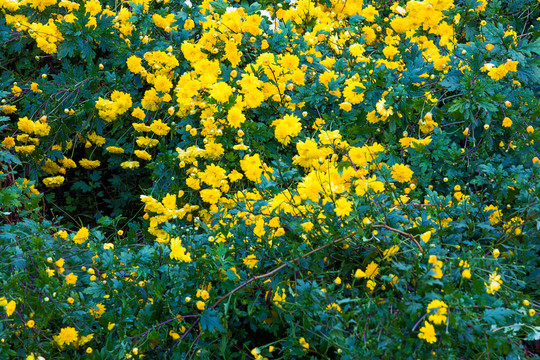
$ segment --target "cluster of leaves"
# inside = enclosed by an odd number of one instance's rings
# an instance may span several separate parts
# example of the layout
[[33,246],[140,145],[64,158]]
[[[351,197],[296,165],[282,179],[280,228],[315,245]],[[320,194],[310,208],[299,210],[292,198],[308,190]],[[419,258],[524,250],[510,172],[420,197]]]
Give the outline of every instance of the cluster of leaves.
[[245,2],[157,0],[109,1],[0,0],[0,36],[1,90],[0,204],[0,283],[0,354],[8,358],[44,359],[173,358],[407,358],[536,358],[540,336],[538,317],[540,210],[540,100],[539,1],[438,0],[382,2],[344,1]]

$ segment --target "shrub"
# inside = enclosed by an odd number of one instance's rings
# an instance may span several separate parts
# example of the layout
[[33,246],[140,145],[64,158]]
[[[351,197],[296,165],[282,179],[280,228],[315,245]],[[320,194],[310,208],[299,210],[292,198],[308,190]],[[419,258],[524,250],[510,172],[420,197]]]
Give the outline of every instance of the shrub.
[[94,0],[79,3],[62,0],[1,3],[0,35],[3,89],[0,194],[2,207],[0,280],[3,290],[0,353],[7,358],[44,359],[171,358],[445,358],[536,358],[534,343],[540,340],[537,316],[540,191],[538,150],[540,54],[538,2],[436,1],[409,2],[311,1],[252,3],[149,1],[111,3]]

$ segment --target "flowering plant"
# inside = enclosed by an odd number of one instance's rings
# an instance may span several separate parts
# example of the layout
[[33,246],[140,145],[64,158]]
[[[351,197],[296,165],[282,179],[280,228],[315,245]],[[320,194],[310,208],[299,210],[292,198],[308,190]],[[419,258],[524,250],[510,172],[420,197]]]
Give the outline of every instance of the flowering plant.
[[539,126],[539,3],[533,0],[507,3],[482,1],[334,1],[248,2],[156,0],[108,1],[9,0],[0,2],[0,60],[6,69],[2,76],[0,173],[1,239],[0,354],[7,358],[45,359],[170,358],[342,358],[535,358],[540,331],[537,318],[540,193]]

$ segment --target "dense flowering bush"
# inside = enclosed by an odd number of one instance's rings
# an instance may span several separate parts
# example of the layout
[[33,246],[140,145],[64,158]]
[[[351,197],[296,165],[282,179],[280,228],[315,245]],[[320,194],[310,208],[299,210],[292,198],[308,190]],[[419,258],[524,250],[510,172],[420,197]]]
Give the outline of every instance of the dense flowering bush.
[[0,0],[1,83],[0,216],[0,354],[7,359],[165,359],[204,358],[294,359],[433,358],[439,359],[536,358],[539,352],[540,328],[538,324],[540,228],[540,103],[540,1],[532,0],[505,2],[482,0],[365,1],[307,0],[281,2],[142,0],[124,1]]

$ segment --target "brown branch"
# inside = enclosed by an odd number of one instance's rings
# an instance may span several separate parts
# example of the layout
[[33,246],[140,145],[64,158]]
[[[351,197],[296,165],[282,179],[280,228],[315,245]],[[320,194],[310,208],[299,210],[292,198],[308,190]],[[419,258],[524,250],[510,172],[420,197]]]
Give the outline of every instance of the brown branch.
[[310,251],[301,256],[300,256],[288,263],[284,263],[275,269],[267,273],[261,275],[255,276],[250,279],[237,287],[216,301],[211,307],[213,309],[220,303],[231,295],[245,287],[254,281],[268,277],[270,277],[284,268],[298,261],[315,253],[328,247],[336,244],[353,236],[357,234],[357,230],[355,232],[333,241]]
[[410,234],[400,230],[391,227],[385,224],[374,224],[376,225],[371,225],[372,228],[383,228],[392,231],[409,238],[415,243],[418,248],[422,253],[424,252],[422,247],[418,241]]
[[[355,231],[355,232],[335,240],[327,244],[323,245],[304,254],[296,258],[288,263],[283,264],[271,271],[261,275],[255,276],[238,286],[216,301],[210,308],[213,309],[217,307],[220,303],[232,295],[253,282],[257,280],[269,277],[273,275],[278,272],[284,268],[289,266],[296,262],[317,252],[331,246],[343,241],[356,235],[359,231]],[[182,341],[193,328],[201,321],[200,315],[178,341]]]

